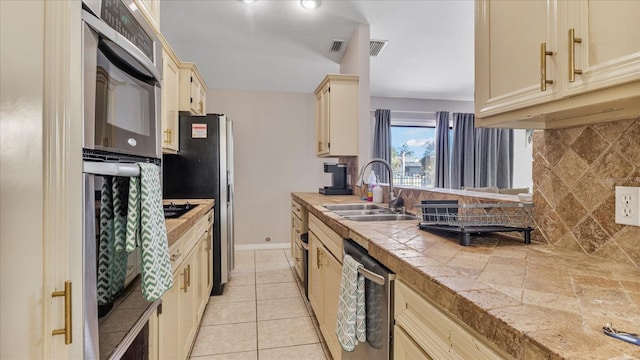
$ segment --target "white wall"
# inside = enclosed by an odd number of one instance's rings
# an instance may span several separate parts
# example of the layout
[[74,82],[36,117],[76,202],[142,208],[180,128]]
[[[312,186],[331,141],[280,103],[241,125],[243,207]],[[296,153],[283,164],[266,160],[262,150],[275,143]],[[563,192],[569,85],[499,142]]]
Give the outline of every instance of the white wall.
[[370,66],[369,51],[370,29],[368,24],[360,24],[356,29],[352,37],[349,42],[349,46],[346,51],[340,64],[340,73],[345,74],[354,74],[359,75],[359,134],[358,143],[359,163],[362,164],[372,157],[372,139],[373,131],[372,123],[369,119],[370,97],[369,93],[370,81]]
[[529,192],[533,192],[532,165],[533,160],[532,156],[533,148],[532,144],[527,142],[526,137],[526,130],[520,129],[514,129],[514,142],[513,146],[514,152],[514,174],[512,188],[529,188]]
[[315,135],[315,99],[313,94],[209,89],[207,95],[207,113],[224,113],[233,121],[234,131],[235,209],[236,244],[266,244],[265,237],[271,237],[271,243],[289,243],[290,215],[290,193],[299,191],[304,192],[317,192],[319,187],[330,184],[330,175],[323,172],[323,160],[316,158],[314,151]]

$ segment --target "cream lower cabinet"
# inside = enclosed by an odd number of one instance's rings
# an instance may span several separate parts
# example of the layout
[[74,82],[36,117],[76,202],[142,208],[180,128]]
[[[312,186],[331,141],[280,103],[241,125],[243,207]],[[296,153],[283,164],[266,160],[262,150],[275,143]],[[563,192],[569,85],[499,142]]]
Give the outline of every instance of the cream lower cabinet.
[[443,309],[429,301],[426,296],[418,292],[398,278],[395,283],[394,316],[395,322],[394,331],[394,359],[458,359],[481,360],[513,359],[505,353],[465,324],[452,316]]
[[209,295],[210,287],[205,288],[201,285],[209,280],[204,277],[203,268],[208,266],[204,261],[207,253],[203,244],[210,240],[209,223],[208,216],[203,216],[197,223],[170,247],[170,255],[174,272],[174,283],[172,288],[163,295],[161,312],[158,317],[158,354],[160,359],[186,359],[189,355],[197,334],[199,326]]
[[303,261],[303,249],[300,241],[298,240],[302,234],[308,231],[308,212],[298,203],[294,201],[291,201],[291,233],[290,237],[291,245],[291,255],[294,262],[294,267],[299,277],[302,281],[304,276]]
[[[310,214],[309,219],[309,280],[309,300],[319,324],[320,329],[333,358],[337,360],[341,359],[341,348],[335,333],[342,266],[341,262],[342,254],[342,238],[314,216]],[[334,254],[339,254],[337,258]]]
[[640,115],[640,2],[623,0],[552,0],[544,1],[478,0],[476,4],[475,99],[476,126],[524,128],[558,128],[626,118]]

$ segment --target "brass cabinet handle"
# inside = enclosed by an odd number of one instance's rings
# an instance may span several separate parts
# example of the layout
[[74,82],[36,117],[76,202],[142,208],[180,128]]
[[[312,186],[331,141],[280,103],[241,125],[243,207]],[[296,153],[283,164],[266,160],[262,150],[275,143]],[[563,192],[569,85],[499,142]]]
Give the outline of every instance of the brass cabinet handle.
[[166,129],[164,130],[165,138],[164,143],[167,144],[171,144],[172,138],[172,130],[170,129]]
[[547,65],[546,56],[554,55],[552,51],[546,51],[546,42],[542,42],[541,45],[540,59],[541,63],[540,83],[541,91],[546,91],[547,84],[553,84],[553,80],[547,80],[546,76],[547,70]]
[[190,277],[190,263],[187,267],[187,286],[189,287],[191,286]]
[[71,281],[66,281],[64,291],[55,291],[52,293],[52,297],[64,297],[65,303],[64,309],[65,319],[65,324],[64,328],[60,329],[55,329],[52,331],[52,335],[58,335],[65,334],[65,344],[72,344],[72,285]]
[[183,271],[183,287],[181,288],[185,294],[188,290],[187,273],[188,269],[186,267]]
[[317,254],[316,259],[316,264],[318,269],[320,268],[321,264],[321,258],[320,260],[321,255],[321,251],[318,247],[317,251],[316,256]]
[[575,74],[582,74],[582,70],[575,69],[575,43],[582,43],[582,38],[575,37],[575,29],[570,27],[569,32],[569,82],[575,82]]

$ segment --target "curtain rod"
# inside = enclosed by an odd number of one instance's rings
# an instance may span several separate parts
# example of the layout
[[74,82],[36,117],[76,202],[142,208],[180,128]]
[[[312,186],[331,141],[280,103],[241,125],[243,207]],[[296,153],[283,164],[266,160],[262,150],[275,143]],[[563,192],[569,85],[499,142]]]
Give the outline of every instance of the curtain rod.
[[[407,113],[426,114],[434,114],[437,112],[433,111],[418,111],[400,110],[390,110],[391,112],[398,113]],[[370,109],[370,112],[374,112],[378,109]]]

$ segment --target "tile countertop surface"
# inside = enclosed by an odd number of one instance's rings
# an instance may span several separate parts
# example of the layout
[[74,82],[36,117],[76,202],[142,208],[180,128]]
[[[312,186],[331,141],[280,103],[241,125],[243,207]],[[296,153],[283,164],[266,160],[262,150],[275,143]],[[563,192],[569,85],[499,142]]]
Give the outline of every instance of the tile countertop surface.
[[172,202],[176,204],[184,204],[187,202],[194,205],[198,205],[197,207],[177,218],[165,219],[169,247],[178,239],[203,216],[211,209],[213,208],[215,200],[211,199],[169,199],[163,200],[163,204],[167,205]]
[[500,236],[472,237],[471,247],[459,246],[457,234],[441,235],[420,230],[416,220],[400,221],[358,222],[343,219],[324,208],[322,204],[363,202],[355,196],[326,196],[315,193],[291,193],[293,198],[344,238],[350,238],[367,248],[371,255],[425,294],[430,294],[430,299],[517,359],[640,359],[640,347],[604,335],[601,327],[610,321],[617,330],[640,334],[640,269],[575,252],[537,243],[527,244]]

